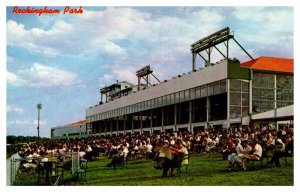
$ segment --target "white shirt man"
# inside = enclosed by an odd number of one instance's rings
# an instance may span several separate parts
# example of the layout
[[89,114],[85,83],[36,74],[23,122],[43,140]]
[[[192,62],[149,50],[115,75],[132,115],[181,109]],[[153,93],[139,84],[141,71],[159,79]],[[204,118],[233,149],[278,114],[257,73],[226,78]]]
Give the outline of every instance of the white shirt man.
[[254,148],[254,153],[252,154],[259,156],[259,159],[262,155],[262,149],[261,145],[260,145],[257,143]]
[[128,151],[127,147],[123,146],[122,145],[123,149],[122,151],[122,155],[125,159],[127,156],[129,151]]
[[253,154],[246,154],[244,159],[243,160],[243,169],[246,170],[247,163],[248,159],[250,159],[259,160],[262,156],[262,148],[260,144],[258,144],[258,142],[255,138],[254,140],[254,146],[253,150],[254,150]]
[[244,150],[240,142],[238,141],[240,140],[236,140],[234,141],[236,145],[235,149],[235,153],[230,154],[228,157],[229,165],[228,164],[229,169],[234,166],[235,162],[241,163],[241,159],[243,158],[243,152]]
[[146,151],[147,153],[151,153],[153,148],[153,147],[149,142],[146,146]]

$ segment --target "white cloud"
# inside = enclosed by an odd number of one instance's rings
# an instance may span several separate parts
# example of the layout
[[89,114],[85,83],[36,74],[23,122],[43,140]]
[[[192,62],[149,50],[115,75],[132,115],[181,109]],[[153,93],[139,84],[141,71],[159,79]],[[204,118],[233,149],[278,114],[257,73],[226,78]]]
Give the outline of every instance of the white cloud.
[[99,83],[99,85],[102,89],[102,87],[107,86],[114,83],[118,80],[119,81],[127,81],[131,83],[137,83],[137,78],[135,74],[136,69],[132,67],[122,67],[115,64],[110,68],[111,72],[110,74],[106,74],[99,78],[100,85]]
[[[122,80],[126,80],[130,82],[136,83],[137,79],[135,75],[135,71],[147,64],[151,64],[155,69],[154,73],[162,79],[167,79],[182,70],[191,66],[186,67],[186,63],[191,60],[181,62],[183,61],[182,57],[186,58],[185,55],[190,55],[189,45],[201,37],[201,34],[206,35],[219,28],[221,23],[225,18],[222,14],[215,11],[210,11],[206,10],[194,12],[192,18],[187,14],[182,17],[170,16],[166,16],[152,17],[149,13],[137,18],[138,14],[143,14],[133,10],[131,13],[136,16],[126,23],[127,28],[124,29],[122,35],[119,33],[122,29],[117,25],[113,26],[113,30],[106,31],[106,33],[111,32],[113,34],[107,34],[107,38],[128,38],[129,42],[135,44],[126,50],[128,57],[125,59],[116,59],[115,64],[110,66],[110,70],[116,79]],[[211,20],[207,21],[201,18],[208,16],[211,13]],[[114,19],[115,23],[120,23],[121,21],[116,16]],[[115,16],[112,12],[117,10],[111,9],[113,10],[106,11]],[[125,13],[122,19],[127,17]],[[199,26],[207,26],[204,28]],[[118,14],[121,15],[122,11]],[[140,44],[136,44],[137,41]]]
[[135,70],[131,69],[113,69],[112,71],[115,76],[116,80],[123,81],[127,81],[131,83],[137,83],[137,78],[135,72]]
[[[237,7],[233,12],[233,16],[239,20],[244,21],[251,21],[247,23],[250,24],[254,24],[254,25],[258,24],[262,24],[264,25],[260,27],[264,27],[269,29],[269,31],[289,31],[293,26],[293,14],[291,14],[292,9],[288,8],[280,8],[282,9],[275,8],[255,7],[255,9],[252,9],[248,7]],[[256,31],[259,31],[259,27],[258,30]]]
[[[246,44],[250,44],[255,47],[255,52],[259,57],[262,52],[274,54],[273,56],[282,56],[289,57],[293,55],[292,51],[293,41],[293,13],[293,9],[287,7],[283,8],[274,8],[256,7],[252,9],[247,7],[237,7],[233,12],[233,16],[246,27],[239,27],[240,39]],[[289,50],[290,53],[286,54],[286,50]]]
[[225,19],[225,18],[220,12],[220,11],[211,10],[207,9],[202,9],[204,10],[196,11],[192,12],[191,14],[193,18],[206,18],[201,20],[203,21],[201,22],[209,24],[212,23],[220,23],[224,21]]
[[[127,50],[118,41],[126,40],[128,43],[141,44],[136,46],[140,46],[144,43],[151,46],[155,45],[157,47],[152,47],[150,51],[159,51],[164,50],[164,45],[160,46],[161,43],[168,45],[173,49],[179,50],[188,49],[189,44],[195,40],[195,36],[199,37],[202,32],[210,32],[212,28],[215,29],[224,20],[224,16],[218,12],[209,10],[195,11],[191,14],[187,14],[182,17],[160,15],[158,16],[131,8],[107,8],[106,10],[98,11],[91,11],[85,10],[84,15],[69,21],[55,21],[53,25],[49,26],[47,30],[35,27],[27,30],[24,25],[10,19],[7,23],[8,45],[13,46],[20,47],[32,53],[43,54],[46,56],[54,57],[60,55],[78,55],[80,54],[92,56],[99,54],[106,54],[114,56],[126,56]],[[128,50],[134,51],[126,44]],[[201,19],[206,16],[209,19]],[[205,25],[205,27],[199,27]]]
[[80,82],[77,78],[77,74],[60,69],[53,67],[43,65],[38,63],[35,63],[29,68],[18,71],[18,76],[12,73],[8,72],[7,73],[7,82],[14,85],[20,85],[34,87],[50,87],[69,86],[74,85],[80,83]]
[[[7,135],[26,136],[37,136],[37,129],[38,121],[36,120],[15,120],[13,121],[9,121],[7,124]],[[40,128],[39,132],[41,137],[48,137],[50,136],[50,132],[48,128],[46,128],[47,124],[47,122],[42,120],[39,121]]]
[[6,73],[6,79],[8,84],[19,85],[21,85],[25,83],[26,82],[15,75],[15,74],[8,71]]
[[13,20],[9,20],[7,23],[7,43],[9,46],[16,47],[20,47],[28,51],[39,54],[43,54],[47,56],[55,56],[59,53],[54,48],[48,47],[39,43],[41,39],[41,36],[42,30],[41,30],[34,28],[31,30],[26,30],[24,25],[23,24],[19,24]]
[[[18,127],[24,127],[37,126],[38,124],[38,120],[14,120],[16,121],[12,121],[8,122],[8,125]],[[45,121],[40,120],[39,123],[39,124],[43,126],[47,125],[47,122]]]
[[[162,79],[170,78],[169,74],[176,70],[182,71],[191,67],[185,67],[191,63],[191,57],[189,48],[192,43],[205,36],[224,27],[228,24],[239,27],[235,29],[238,33],[237,39],[247,48],[254,49],[253,53],[260,57],[262,52],[266,52],[266,50],[271,50],[284,52],[293,42],[292,25],[293,14],[290,13],[290,9],[279,9],[252,7],[223,8],[207,7],[202,7],[198,9],[189,7],[183,8],[172,8],[175,14],[155,14],[155,12],[143,11],[133,8],[117,7],[110,7],[100,11],[85,10],[84,14],[66,19],[62,17],[58,20],[49,20],[47,17],[45,22],[48,26],[43,29],[35,27],[27,29],[22,23],[18,23],[12,20],[7,21],[8,45],[20,47],[32,53],[42,54],[54,57],[59,55],[66,56],[71,55],[75,56],[90,57],[98,56],[104,61],[101,64],[113,61],[114,64],[105,69],[110,73],[115,75],[117,79],[122,80],[121,78],[132,81],[136,79],[134,72],[144,63],[155,65],[157,72],[166,71],[168,73],[162,73]],[[239,56],[242,51],[239,48],[234,57]],[[125,70],[118,66],[126,66]],[[284,48],[279,47],[284,44]]]
[[104,74],[101,78],[100,76],[99,82],[100,84],[99,85],[101,88],[108,85],[113,81],[114,81],[114,75],[108,74]]
[[7,105],[6,107],[7,113],[15,114],[19,115],[23,115],[24,114],[24,110],[25,109],[14,106]]
[[[121,47],[113,42],[105,40],[104,40],[99,39],[95,40],[91,43],[92,51],[92,52],[97,50],[98,53],[102,53],[113,56],[118,56],[118,57],[127,55],[126,54],[126,50]],[[88,50],[84,52],[86,53],[91,52],[91,50]]]

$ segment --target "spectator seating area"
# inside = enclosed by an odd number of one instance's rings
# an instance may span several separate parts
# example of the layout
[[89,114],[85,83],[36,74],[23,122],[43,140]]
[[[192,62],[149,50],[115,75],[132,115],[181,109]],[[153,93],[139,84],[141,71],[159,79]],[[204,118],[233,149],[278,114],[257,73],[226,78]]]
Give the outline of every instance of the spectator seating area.
[[[183,164],[184,160],[189,160],[189,154],[197,153],[209,156],[212,153],[219,153],[221,158],[225,161],[230,159],[229,164],[231,166],[232,157],[236,155],[241,160],[234,161],[236,170],[241,168],[243,160],[248,154],[252,155],[255,151],[258,144],[261,148],[261,155],[258,153],[258,159],[248,159],[247,167],[255,167],[256,161],[260,162],[261,168],[264,163],[271,165],[279,166],[277,159],[283,160],[287,163],[286,158],[293,155],[293,147],[294,131],[292,125],[286,125],[278,128],[270,126],[252,127],[246,126],[239,128],[215,129],[208,129],[194,133],[186,132],[182,132],[143,134],[138,134],[115,136],[105,136],[93,135],[85,138],[75,139],[63,139],[47,140],[37,143],[29,143],[19,149],[19,154],[23,160],[22,161],[20,170],[23,171],[31,167],[37,171],[39,180],[46,173],[46,180],[53,185],[58,185],[64,178],[64,174],[71,174],[74,178],[85,180],[88,172],[88,161],[96,161],[101,157],[105,157],[112,160],[118,156],[122,156],[122,161],[117,167],[127,168],[127,161],[133,161],[138,158],[145,158],[151,161],[153,160],[163,145],[165,144],[171,148],[175,148],[176,152],[181,151],[180,147],[176,149],[178,141],[189,153],[184,155],[180,166],[170,167],[175,169],[180,173],[188,173],[189,163]],[[252,150],[246,151],[247,146]],[[257,145],[252,144],[256,141]],[[237,151],[238,148],[243,151]],[[247,143],[247,145],[242,144]]]

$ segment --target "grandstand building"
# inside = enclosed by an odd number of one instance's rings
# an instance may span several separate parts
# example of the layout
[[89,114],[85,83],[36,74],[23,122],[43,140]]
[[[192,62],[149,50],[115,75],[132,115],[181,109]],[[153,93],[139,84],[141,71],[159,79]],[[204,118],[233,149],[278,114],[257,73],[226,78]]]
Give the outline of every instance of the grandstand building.
[[217,128],[226,128],[232,126],[249,125],[250,122],[268,121],[275,122],[282,120],[293,120],[293,59],[289,59],[270,57],[261,57],[241,64],[238,60],[225,59],[219,62],[201,69],[193,71],[183,75],[179,75],[171,80],[163,82],[155,86],[147,87],[144,89],[92,107],[86,110],[87,127],[89,127],[93,134],[97,134],[104,135],[109,134],[113,135],[137,133],[152,133],[158,131],[188,131],[192,132],[210,127]]
[[89,132],[87,129],[85,120],[81,120],[67,125],[61,126],[59,126],[51,128],[51,138],[53,139],[70,138],[75,138],[82,137],[86,136]]
[[[193,132],[210,127],[215,129],[246,125],[253,123],[269,122],[273,124],[283,121],[293,122],[293,59],[270,57],[261,57],[254,59],[237,41],[227,27],[199,40],[191,45],[192,61],[192,71],[174,77],[170,80],[160,81],[152,74],[153,70],[148,65],[136,72],[138,79],[138,85],[134,85],[124,81],[115,83],[100,90],[101,100],[98,105],[92,106],[86,110],[86,125],[92,134],[107,135],[133,134],[175,131],[188,131]],[[229,59],[229,42],[231,38],[252,60],[242,63],[235,59]],[[214,48],[225,58],[212,64],[211,53]],[[204,60],[205,66],[198,69],[196,67],[196,59],[199,55]],[[159,84],[151,84],[148,79],[150,74],[158,80]],[[225,52],[218,48],[219,44],[225,44]],[[148,83],[143,85],[139,82],[143,79]],[[103,103],[103,94],[106,99]],[[203,51],[207,56],[203,56]]]

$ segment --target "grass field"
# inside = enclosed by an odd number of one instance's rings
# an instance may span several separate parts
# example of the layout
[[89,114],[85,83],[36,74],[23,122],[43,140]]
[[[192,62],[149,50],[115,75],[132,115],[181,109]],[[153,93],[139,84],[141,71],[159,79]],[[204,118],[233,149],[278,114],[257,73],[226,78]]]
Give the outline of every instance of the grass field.
[[[227,161],[221,160],[220,154],[213,154],[209,156],[197,154],[190,154],[190,164],[189,162],[188,174],[184,173],[176,175],[172,177],[162,178],[162,171],[153,168],[153,161],[144,158],[129,160],[127,167],[114,170],[106,167],[105,165],[111,160],[106,157],[101,157],[95,161],[88,162],[87,181],[74,181],[67,178],[71,177],[66,175],[66,179],[63,185],[72,186],[153,186],[294,186],[294,173],[293,158],[288,158],[288,164],[281,160],[281,168],[277,168],[267,165],[265,160],[262,169],[260,166],[260,162],[255,162],[255,167],[246,171],[228,171],[227,167]],[[17,177],[19,178],[16,185],[36,185],[36,180],[22,174]]]

